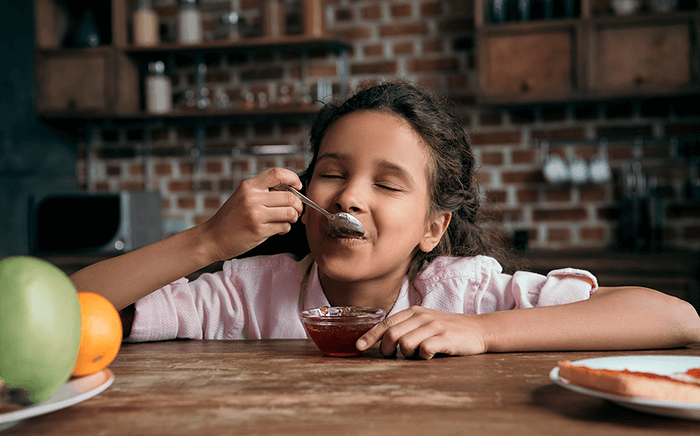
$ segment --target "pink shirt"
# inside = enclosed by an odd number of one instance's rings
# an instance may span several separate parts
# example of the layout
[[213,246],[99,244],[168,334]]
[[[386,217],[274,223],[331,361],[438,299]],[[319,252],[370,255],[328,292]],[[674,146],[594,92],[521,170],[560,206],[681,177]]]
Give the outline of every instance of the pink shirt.
[[[319,282],[317,267],[310,255],[299,261],[287,254],[225,261],[222,271],[212,274],[204,274],[194,281],[180,279],[148,295],[136,303],[136,312],[131,334],[127,341],[152,341],[178,338],[215,339],[308,338],[299,316],[300,310],[330,305]],[[477,314],[506,310],[563,304],[587,299],[598,287],[596,278],[589,272],[570,268],[551,271],[547,276],[528,272],[517,272],[513,275],[503,274],[501,264],[486,255],[467,258],[442,257],[433,261],[415,280],[415,289],[409,286],[406,278],[390,315],[415,305],[454,313]]]

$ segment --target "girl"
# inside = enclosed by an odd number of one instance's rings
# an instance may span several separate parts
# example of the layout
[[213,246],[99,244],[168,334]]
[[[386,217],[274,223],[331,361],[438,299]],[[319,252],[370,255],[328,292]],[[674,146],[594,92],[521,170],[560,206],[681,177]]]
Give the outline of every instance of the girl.
[[[78,290],[94,291],[108,297],[122,312],[129,341],[162,340],[177,337],[207,339],[306,338],[298,310],[322,306],[366,306],[383,308],[389,315],[357,341],[360,351],[380,342],[380,352],[387,357],[397,352],[428,359],[439,353],[455,355],[511,351],[652,348],[683,346],[700,340],[700,319],[691,305],[673,297],[641,287],[599,288],[593,274],[577,269],[554,270],[546,276],[525,272],[505,274],[496,258],[508,266],[511,262],[478,224],[479,205],[473,158],[464,130],[439,99],[414,85],[402,82],[373,85],[344,101],[324,106],[311,129],[312,160],[302,177],[283,169],[272,169],[242,183],[211,220],[160,242],[83,269],[71,277]],[[191,283],[180,278],[216,261],[238,257],[273,235],[286,233],[299,218],[305,225],[310,254],[302,259],[286,254],[229,260],[216,274],[205,274]],[[305,190],[310,198],[331,212],[346,211],[361,221],[366,231],[363,237],[342,237],[331,232],[327,218],[307,208],[291,193],[271,189],[281,183]]]

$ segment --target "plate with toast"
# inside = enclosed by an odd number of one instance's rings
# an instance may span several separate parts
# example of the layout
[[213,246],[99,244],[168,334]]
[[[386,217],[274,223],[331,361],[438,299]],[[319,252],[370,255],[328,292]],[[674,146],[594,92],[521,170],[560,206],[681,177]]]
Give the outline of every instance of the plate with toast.
[[700,420],[700,356],[682,356],[639,355],[635,356],[620,356],[586,359],[575,361],[562,361],[550,371],[550,379],[558,385],[575,392],[611,401],[625,407],[643,412],[672,417]]
[[61,386],[58,390],[47,399],[41,403],[20,407],[11,404],[6,411],[2,404],[0,404],[0,431],[7,429],[26,419],[56,411],[79,403],[95,396],[107,389],[113,382],[115,378],[113,372],[107,368],[96,373],[87,376],[72,378]]

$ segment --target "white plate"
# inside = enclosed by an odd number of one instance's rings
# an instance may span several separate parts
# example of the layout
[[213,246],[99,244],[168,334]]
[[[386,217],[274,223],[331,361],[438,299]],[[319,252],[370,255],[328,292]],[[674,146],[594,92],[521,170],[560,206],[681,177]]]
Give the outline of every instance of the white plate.
[[0,414],[0,431],[4,430],[13,426],[22,420],[51,412],[68,407],[86,400],[93,397],[107,389],[114,382],[114,375],[110,369],[104,369],[96,373],[88,376],[71,379],[59,388],[56,392],[43,402],[36,404],[11,412]]
[[[572,363],[579,365],[583,365],[596,369],[622,370],[627,369],[631,371],[655,373],[661,375],[671,375],[678,372],[685,372],[689,369],[700,367],[700,356],[666,356],[650,355],[648,356],[624,356],[597,358],[580,360]],[[550,379],[564,388],[580,393],[608,400],[623,406],[639,411],[672,417],[677,417],[696,420],[700,420],[700,403],[678,402],[635,397],[625,397],[584,388],[569,384],[566,380],[559,377],[559,366],[550,371]]]

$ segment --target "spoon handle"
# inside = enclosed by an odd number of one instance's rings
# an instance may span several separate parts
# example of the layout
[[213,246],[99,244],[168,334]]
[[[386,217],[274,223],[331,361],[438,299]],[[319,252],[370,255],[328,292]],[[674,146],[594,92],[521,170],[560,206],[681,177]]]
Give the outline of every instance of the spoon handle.
[[317,204],[302,194],[294,188],[288,185],[278,185],[270,189],[278,191],[286,191],[290,192],[294,194],[304,203],[313,208],[325,216],[330,220],[334,220],[334,216],[321,207]]

